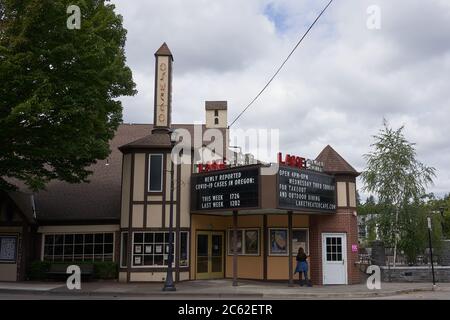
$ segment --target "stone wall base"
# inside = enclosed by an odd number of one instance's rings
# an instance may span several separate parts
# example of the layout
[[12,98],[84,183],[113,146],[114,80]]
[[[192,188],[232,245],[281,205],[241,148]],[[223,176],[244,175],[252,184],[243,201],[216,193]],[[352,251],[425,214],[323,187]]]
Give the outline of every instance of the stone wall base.
[[442,242],[442,246],[441,251],[442,249],[441,258],[441,262],[442,266],[450,266],[450,240],[443,240]]
[[[431,266],[421,266],[419,267],[394,267],[396,268],[381,267],[381,277],[383,282],[432,282],[432,271]],[[435,276],[436,282],[450,282],[450,266],[435,266]]]

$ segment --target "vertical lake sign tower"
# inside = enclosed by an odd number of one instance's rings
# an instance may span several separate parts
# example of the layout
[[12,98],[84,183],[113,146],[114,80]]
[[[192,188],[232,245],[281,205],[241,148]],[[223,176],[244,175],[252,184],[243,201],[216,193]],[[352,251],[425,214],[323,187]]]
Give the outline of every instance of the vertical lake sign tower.
[[154,110],[154,124],[152,132],[155,133],[166,133],[170,131],[171,123],[171,108],[172,76],[172,68],[173,56],[166,43],[164,42],[162,46],[156,51],[155,56],[155,97],[154,101],[155,105]]

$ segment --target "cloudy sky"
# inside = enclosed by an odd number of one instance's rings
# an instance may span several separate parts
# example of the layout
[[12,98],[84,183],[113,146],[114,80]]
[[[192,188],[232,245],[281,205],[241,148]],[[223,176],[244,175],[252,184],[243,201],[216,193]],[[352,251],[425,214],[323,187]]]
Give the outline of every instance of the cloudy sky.
[[[417,143],[418,160],[437,169],[435,184],[429,190],[439,195],[450,192],[450,0],[336,0],[291,58],[268,89],[233,127],[242,129],[257,128],[280,129],[280,151],[314,158],[329,143],[360,172],[366,167],[362,155],[369,151],[373,136],[380,129],[384,117],[395,127],[405,124],[405,134],[410,141]],[[230,123],[265,84],[324,6],[329,0],[164,0],[113,0],[128,32],[126,56],[139,92],[136,96],[123,98],[124,121],[134,123],[151,123],[153,119],[154,52],[166,41],[174,56],[173,91],[173,123],[191,123],[204,120],[204,100],[227,100]],[[366,12],[372,4],[380,9],[381,24],[379,29],[367,28],[367,21],[372,16]]]

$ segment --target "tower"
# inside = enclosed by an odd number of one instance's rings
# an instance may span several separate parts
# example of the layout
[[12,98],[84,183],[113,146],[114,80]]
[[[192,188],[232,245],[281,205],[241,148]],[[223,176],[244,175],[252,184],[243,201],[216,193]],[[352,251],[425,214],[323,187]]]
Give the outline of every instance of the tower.
[[206,128],[227,128],[227,101],[205,101],[206,123]]
[[166,133],[170,131],[171,125],[171,110],[172,76],[172,68],[173,56],[166,43],[164,42],[160,48],[155,52],[155,82],[154,113],[154,124],[152,133]]

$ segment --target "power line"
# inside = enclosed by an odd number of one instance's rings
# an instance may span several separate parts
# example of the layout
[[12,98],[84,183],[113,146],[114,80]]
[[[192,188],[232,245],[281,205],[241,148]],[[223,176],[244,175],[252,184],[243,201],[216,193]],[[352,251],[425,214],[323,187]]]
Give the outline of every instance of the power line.
[[270,84],[284,66],[285,64],[300,44],[323,14],[328,8],[334,0],[330,0],[329,2],[306,31],[298,42],[281,65],[267,83],[262,89],[254,98],[243,110],[233,121],[228,127],[229,128],[237,121],[250,106],[254,103]]

